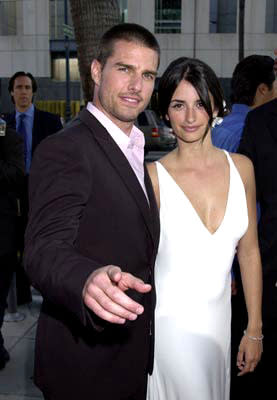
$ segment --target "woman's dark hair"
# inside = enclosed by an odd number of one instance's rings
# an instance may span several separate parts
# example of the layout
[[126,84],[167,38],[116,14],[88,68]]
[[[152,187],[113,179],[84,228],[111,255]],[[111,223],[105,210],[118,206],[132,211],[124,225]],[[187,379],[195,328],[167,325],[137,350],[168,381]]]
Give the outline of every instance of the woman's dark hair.
[[[11,96],[11,99],[14,104],[14,100],[12,95],[11,94],[11,93],[14,89],[14,85],[16,78],[21,77],[27,77],[31,80],[32,86],[32,90],[33,94],[35,94],[37,90],[37,84],[35,79],[31,73],[22,71],[17,71],[10,79],[8,85],[8,90]],[[33,99],[32,100],[33,102]]]
[[158,90],[158,101],[159,109],[165,122],[168,124],[166,117],[172,97],[177,87],[182,80],[186,80],[195,88],[204,107],[209,117],[209,125],[211,125],[213,118],[213,110],[210,95],[212,96],[214,104],[214,108],[217,109],[219,118],[225,116],[224,96],[222,88],[216,75],[212,69],[205,63],[197,59],[182,57],[170,63],[160,80]]
[[108,58],[113,54],[114,45],[115,41],[124,40],[128,42],[136,42],[155,51],[158,56],[158,60],[160,60],[160,48],[158,43],[155,37],[152,33],[142,26],[137,24],[131,23],[122,23],[114,26],[106,32],[105,32],[100,41],[97,52],[97,60],[104,66]]
[[270,56],[258,55],[252,55],[245,58],[236,65],[231,81],[231,102],[234,103],[245,104],[249,106],[253,105],[258,86],[263,83],[271,90],[275,79],[274,66],[274,60]]

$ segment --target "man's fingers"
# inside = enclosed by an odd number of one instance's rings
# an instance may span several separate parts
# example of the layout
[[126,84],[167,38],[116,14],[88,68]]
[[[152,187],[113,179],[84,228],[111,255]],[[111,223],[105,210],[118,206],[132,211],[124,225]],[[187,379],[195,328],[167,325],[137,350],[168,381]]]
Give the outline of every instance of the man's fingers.
[[107,273],[111,281],[115,283],[118,283],[122,276],[122,272],[120,268],[112,265],[108,268]]
[[[100,288],[93,284],[91,284],[88,288],[86,295],[84,299],[86,305],[96,313],[100,311],[97,309],[99,308],[95,309],[95,302],[104,310],[109,313],[115,315],[120,318],[127,319],[132,321],[136,319],[138,315],[142,314],[144,310],[142,306],[138,303],[133,300],[123,292],[117,286],[111,285],[106,286],[104,289]],[[89,300],[93,299],[94,301]]]
[[117,324],[124,324],[126,320],[125,319],[111,313],[102,308],[99,303],[92,298],[93,297],[88,297],[86,300],[86,304],[88,308],[92,310],[97,316],[106,321]]
[[151,285],[145,284],[142,280],[135,277],[128,273],[122,272],[118,266],[109,265],[94,272],[88,280],[83,291],[83,296],[85,304],[98,316],[103,319],[113,323],[124,323],[126,319],[132,321],[136,319],[138,315],[142,314],[144,310],[143,306],[133,300],[126,294],[124,292],[129,289],[133,289],[141,293],[148,293],[151,289]]
[[118,283],[119,288],[124,291],[131,289],[135,290],[138,292],[142,293],[146,293],[150,291],[151,290],[151,286],[150,284],[146,284],[140,279],[128,273],[122,273],[122,278]]

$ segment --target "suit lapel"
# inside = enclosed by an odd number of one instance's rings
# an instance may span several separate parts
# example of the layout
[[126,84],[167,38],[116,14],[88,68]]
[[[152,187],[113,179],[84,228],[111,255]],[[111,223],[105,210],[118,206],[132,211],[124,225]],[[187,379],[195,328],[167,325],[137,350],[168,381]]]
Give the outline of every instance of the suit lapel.
[[34,111],[34,117],[32,133],[32,154],[40,141],[40,131],[41,133],[40,124],[41,122],[39,116],[39,111],[35,106]]
[[145,184],[148,196],[150,206],[152,225],[153,238],[155,246],[155,255],[158,249],[158,248],[160,232],[160,223],[158,206],[157,205],[155,196],[150,177],[147,169],[145,165],[144,167],[145,179]]
[[125,156],[104,127],[99,122],[89,111],[83,110],[80,114],[80,119],[89,129],[93,133],[94,137],[120,177],[124,183],[140,210],[145,223],[150,233],[153,243],[154,241],[151,212],[151,207],[153,207],[153,203],[152,194],[149,188],[149,181],[147,184],[148,188],[147,192],[151,199],[149,199],[150,207],[143,190],[134,172]]
[[10,114],[8,114],[7,113],[6,118],[4,118],[9,126],[15,130],[16,130],[16,113],[14,112]]

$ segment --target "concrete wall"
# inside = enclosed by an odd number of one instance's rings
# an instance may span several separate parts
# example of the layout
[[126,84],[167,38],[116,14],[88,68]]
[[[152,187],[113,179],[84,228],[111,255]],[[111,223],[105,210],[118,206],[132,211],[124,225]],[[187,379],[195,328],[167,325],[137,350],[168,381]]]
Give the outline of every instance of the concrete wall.
[[33,75],[41,77],[50,77],[50,71],[49,35],[49,5],[48,0],[16,0],[17,27],[17,32],[16,36],[0,36],[0,77],[9,77],[15,72],[19,70],[24,70],[32,73]]
[[[162,74],[168,64],[174,59],[181,56],[197,57],[206,62],[213,68],[219,77],[230,78],[234,68],[238,61],[238,35],[235,33],[209,33],[209,21],[210,7],[209,0],[182,0],[182,34],[156,34],[162,50],[161,64],[159,74]],[[245,56],[252,54],[264,54],[274,57],[273,52],[274,48],[277,47],[277,34],[265,34],[266,0],[250,0],[246,2],[245,19]],[[155,17],[154,12],[155,4],[154,0],[128,0],[128,22],[136,22],[143,25],[154,33]],[[196,19],[194,15],[195,5],[196,3]],[[196,21],[196,29],[194,29],[194,21]]]

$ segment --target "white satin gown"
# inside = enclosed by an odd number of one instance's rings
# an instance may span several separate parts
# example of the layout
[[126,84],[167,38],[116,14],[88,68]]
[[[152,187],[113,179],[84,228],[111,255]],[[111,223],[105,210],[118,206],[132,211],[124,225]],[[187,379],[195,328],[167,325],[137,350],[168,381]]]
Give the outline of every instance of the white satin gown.
[[156,162],[160,189],[160,215],[161,229],[159,249],[155,269],[157,300],[155,315],[155,349],[153,374],[149,377],[147,400],[228,400],[230,385],[230,335],[231,313],[231,268],[238,241],[246,232],[248,225],[248,213],[244,186],[238,171],[229,154],[225,152],[230,168],[229,191],[224,218],[215,233],[210,233],[184,193],[160,162]]

